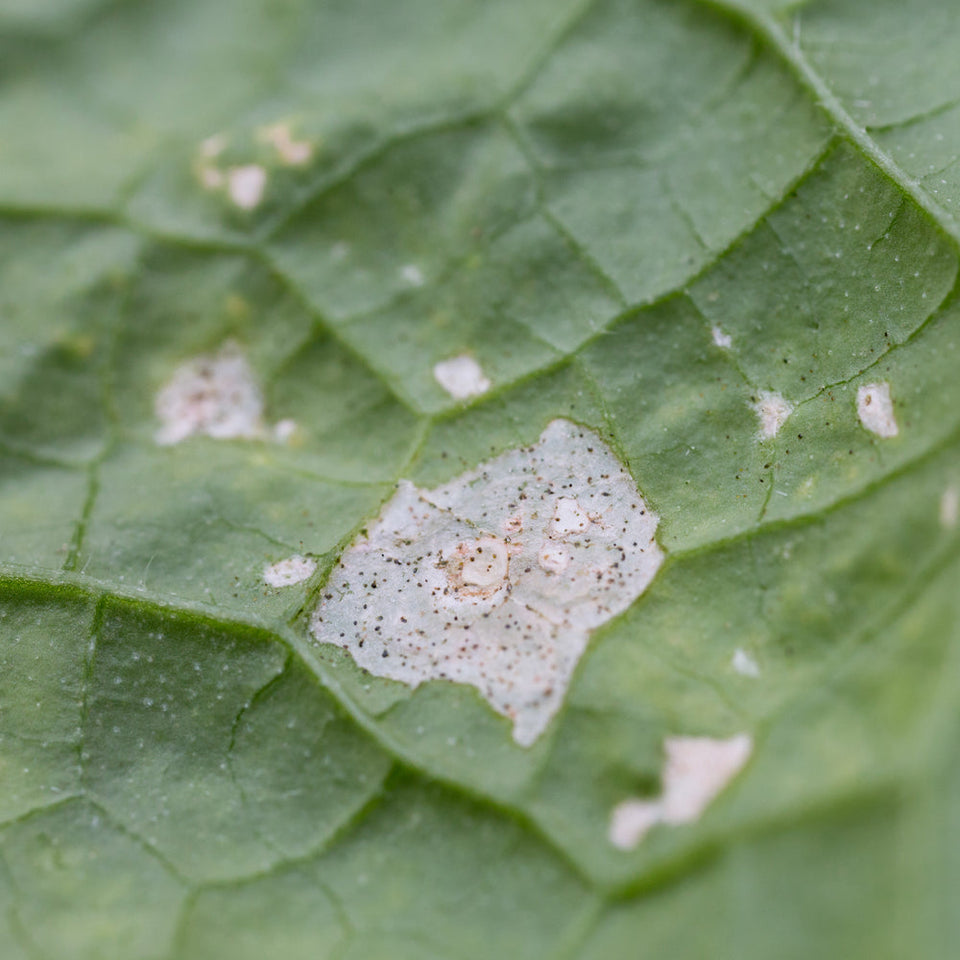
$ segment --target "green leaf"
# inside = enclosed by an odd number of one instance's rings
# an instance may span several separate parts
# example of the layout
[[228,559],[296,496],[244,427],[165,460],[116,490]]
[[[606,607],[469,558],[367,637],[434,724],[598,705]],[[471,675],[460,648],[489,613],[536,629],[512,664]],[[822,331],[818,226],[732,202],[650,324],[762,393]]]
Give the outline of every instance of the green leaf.
[[[0,0],[0,957],[153,960],[949,958],[960,935],[960,58],[949,0]],[[602,496],[609,478],[569,445],[519,483],[549,423],[575,423],[591,457],[613,456],[657,524],[652,578],[598,612],[598,587],[521,567],[521,537],[489,517],[543,486],[548,506],[515,506],[528,534],[575,553],[573,570],[621,547],[623,582],[637,544],[566,496]],[[545,732],[514,739],[506,689],[525,678],[508,660],[475,660],[482,604],[525,597],[518,622],[539,626],[534,651],[574,653]],[[464,683],[425,669],[418,685],[351,655],[429,600],[463,631],[463,655],[488,672]],[[372,605],[342,645],[320,642],[317,610],[343,613],[350,558],[364,557],[364,601]],[[405,515],[397,555],[371,549],[400,487],[429,513]],[[472,550],[492,538],[504,575],[487,582]],[[700,794],[708,762],[725,748],[749,746]],[[457,529],[463,551],[437,559],[431,531]],[[591,534],[556,534],[566,508]]]

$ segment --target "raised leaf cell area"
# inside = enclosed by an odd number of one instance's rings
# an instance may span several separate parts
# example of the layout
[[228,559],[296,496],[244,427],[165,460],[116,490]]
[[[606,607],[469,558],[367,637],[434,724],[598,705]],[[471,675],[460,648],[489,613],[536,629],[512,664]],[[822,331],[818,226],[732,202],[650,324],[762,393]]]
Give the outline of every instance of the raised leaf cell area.
[[415,686],[429,679],[473,685],[496,711],[513,721],[513,738],[524,747],[533,744],[556,714],[591,632],[630,606],[647,588],[664,559],[655,537],[659,517],[647,507],[634,480],[598,434],[561,418],[550,423],[535,444],[510,450],[430,491],[403,481],[374,524],[347,549],[333,571],[311,621],[316,641],[341,646],[369,673]]

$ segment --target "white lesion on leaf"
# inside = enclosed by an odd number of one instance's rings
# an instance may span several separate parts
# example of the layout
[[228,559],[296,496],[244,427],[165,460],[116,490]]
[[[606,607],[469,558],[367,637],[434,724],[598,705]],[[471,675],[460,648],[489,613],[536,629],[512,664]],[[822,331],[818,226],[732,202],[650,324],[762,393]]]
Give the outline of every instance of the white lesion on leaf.
[[295,555],[267,566],[263,572],[263,580],[269,587],[278,588],[294,585],[310,578],[315,572],[317,568],[317,562],[312,558]]
[[234,206],[247,211],[255,209],[262,201],[266,188],[268,176],[266,169],[261,164],[253,163],[234,165],[223,165],[220,160],[229,144],[225,134],[215,134],[202,141],[193,162],[194,173],[203,188],[214,193],[224,191]]
[[462,354],[437,363],[433,370],[434,376],[439,385],[453,398],[460,400],[483,394],[490,388],[491,382],[475,359],[468,354]]
[[898,435],[899,430],[895,417],[889,383],[879,382],[860,386],[857,392],[857,412],[862,425],[869,431],[882,438],[891,438]]
[[222,134],[216,134],[206,138],[200,143],[194,163],[194,172],[203,187],[208,190],[216,190],[222,188],[226,181],[225,173],[217,163],[227,144],[226,137]]
[[260,205],[264,197],[268,177],[266,169],[258,164],[246,164],[232,167],[227,172],[227,188],[229,196],[234,205],[243,210],[249,211],[254,209]]
[[163,445],[175,444],[195,435],[203,435],[220,439],[258,439],[265,435],[262,393],[250,366],[237,343],[231,340],[226,342],[216,353],[198,356],[179,365],[155,397],[155,414],[162,425],[155,435],[156,443]]
[[510,542],[493,536],[483,536],[474,540],[460,542],[450,554],[441,560],[445,567],[451,589],[460,597],[491,597],[508,584],[509,559],[513,546]]
[[561,704],[576,665],[593,630],[627,608],[648,587],[664,557],[655,539],[658,518],[640,497],[636,483],[597,434],[565,420],[555,420],[532,446],[513,449],[433,490],[423,490],[403,481],[374,524],[346,551],[332,573],[310,623],[318,642],[340,646],[369,672],[415,686],[427,680],[445,680],[474,686],[496,711],[512,719],[514,740],[527,747],[541,735]]
[[722,349],[731,349],[733,342],[731,336],[726,333],[717,325],[711,326],[711,335],[714,344]]
[[[264,145],[239,158],[241,162],[224,162],[224,155],[231,143],[226,134],[218,133],[208,137],[199,144],[192,163],[195,176],[205,190],[222,193],[235,207],[245,211],[252,211],[260,206],[266,195],[271,167],[303,167],[312,160],[315,148],[309,140],[295,138],[289,122],[281,121],[260,127],[255,132],[256,143]],[[231,153],[245,153],[236,147]]]
[[760,390],[751,404],[758,419],[758,435],[760,439],[766,440],[775,438],[794,408],[782,395],[774,391],[766,390]]
[[567,568],[572,560],[571,551],[561,543],[545,543],[538,553],[538,563],[547,573],[562,574]]
[[400,270],[401,279],[411,287],[421,287],[427,281],[421,268],[415,264],[406,264]]
[[278,443],[289,444],[295,444],[300,433],[301,429],[297,422],[291,418],[285,418],[280,420],[274,425],[272,433],[274,438]]
[[665,738],[664,747],[666,759],[662,776],[662,789],[660,795],[652,799],[630,798],[617,805],[611,813],[608,835],[611,844],[622,850],[630,850],[636,847],[656,824],[679,825],[692,823],[699,819],[713,800],[743,768],[749,759],[753,748],[752,738],[748,734],[742,733],[726,739],[678,736]]
[[742,648],[737,648],[734,653],[731,659],[731,664],[735,672],[743,676],[755,678],[760,677],[760,668],[756,661],[747,651]]
[[281,163],[287,166],[302,166],[308,163],[312,159],[314,150],[313,145],[307,140],[294,138],[290,124],[282,121],[259,128],[257,132],[257,138],[260,142],[270,145],[275,152]]
[[554,534],[561,537],[570,534],[584,533],[592,522],[590,517],[575,498],[569,497],[559,497],[555,503],[551,529]]
[[197,356],[180,363],[154,397],[154,413],[160,424],[154,435],[155,442],[163,446],[177,444],[195,436],[206,436],[216,439],[273,440],[279,443],[294,443],[300,430],[294,419],[282,419],[271,429],[264,418],[264,399],[258,380],[239,344],[233,340],[227,340],[216,352]]

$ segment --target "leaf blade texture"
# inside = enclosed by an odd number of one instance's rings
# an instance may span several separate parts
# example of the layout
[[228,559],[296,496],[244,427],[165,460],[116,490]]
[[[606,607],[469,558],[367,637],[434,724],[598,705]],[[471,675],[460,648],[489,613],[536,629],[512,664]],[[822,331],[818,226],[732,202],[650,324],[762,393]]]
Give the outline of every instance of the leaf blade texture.
[[[625,957],[951,957],[957,938],[958,555],[960,84],[956,13],[948,0],[716,0],[408,1],[0,0],[0,784],[0,953],[3,957],[190,960],[242,957],[619,960]],[[480,608],[516,592],[525,619],[566,631],[571,607],[548,598],[572,559],[595,577],[617,568],[594,561],[608,515],[563,485],[603,492],[584,454],[576,472],[541,470],[545,553],[523,552],[483,469],[525,455],[557,421],[596,441],[655,520],[658,567],[608,616],[592,618],[555,706],[532,738],[516,742],[509,713],[454,676],[406,683],[364,668],[343,645],[316,642],[309,626],[339,588],[336,565],[375,528],[398,488],[459,497],[453,511],[440,579]],[[543,556],[536,592],[515,589],[519,559]],[[398,625],[409,600],[399,575],[389,581]]]

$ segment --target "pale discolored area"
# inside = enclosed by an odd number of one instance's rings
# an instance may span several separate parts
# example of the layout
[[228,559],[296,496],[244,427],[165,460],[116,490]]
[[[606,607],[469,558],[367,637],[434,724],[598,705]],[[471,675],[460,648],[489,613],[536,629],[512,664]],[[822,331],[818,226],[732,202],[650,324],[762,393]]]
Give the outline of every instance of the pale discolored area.
[[279,588],[294,585],[308,579],[317,569],[316,560],[298,555],[295,555],[265,567],[263,574],[263,580],[270,587]]
[[299,430],[297,422],[290,418],[284,418],[275,424],[272,431],[273,437],[278,443],[289,443],[294,440]]
[[733,669],[739,674],[747,677],[756,678],[760,676],[760,668],[756,661],[748,652],[741,648],[737,648],[734,653],[731,661]]
[[721,327],[714,324],[711,328],[711,334],[714,344],[722,349],[731,349],[733,344],[731,336],[723,331]]
[[208,190],[215,190],[221,188],[225,182],[225,173],[218,165],[217,161],[227,145],[226,139],[221,133],[206,138],[200,145],[194,163],[194,172],[203,187]]
[[860,387],[857,392],[857,411],[861,422],[865,429],[883,438],[896,437],[899,431],[895,417],[889,384],[884,382],[865,385]]
[[313,146],[309,141],[295,139],[288,124],[280,122],[260,129],[257,136],[260,141],[273,147],[281,163],[290,166],[301,166],[309,162],[313,155]]
[[760,390],[753,407],[758,419],[759,426],[758,433],[761,439],[772,439],[778,435],[780,429],[793,410],[793,406],[782,397],[779,393],[766,390]]
[[441,387],[455,399],[465,399],[485,393],[491,387],[491,382],[475,359],[469,355],[463,354],[437,363],[434,367],[434,377]]
[[264,436],[263,397],[250,366],[237,344],[228,340],[217,353],[197,357],[180,365],[156,397],[155,413],[162,425],[155,435],[157,444],[166,445],[178,443],[193,435],[199,434],[222,439],[239,438],[252,439]]
[[955,528],[960,514],[960,490],[956,485],[951,485],[944,490],[940,498],[939,515],[941,527],[946,530],[951,530]]
[[419,287],[424,285],[426,279],[421,269],[414,264],[407,264],[401,268],[400,273],[403,280],[412,287]]
[[591,631],[626,609],[648,586],[664,557],[654,538],[659,518],[646,507],[633,479],[597,434],[565,420],[554,420],[532,447],[513,449],[436,489],[424,491],[405,481],[366,534],[348,549],[332,574],[311,624],[317,641],[342,646],[366,671],[416,686],[425,680],[444,679],[475,686],[496,711],[512,719],[514,740],[527,747],[539,737],[559,707]]
[[[193,164],[194,173],[205,190],[216,191],[225,188],[231,203],[242,210],[251,211],[258,207],[263,199],[268,179],[267,170],[260,164],[250,163],[224,168],[218,162],[228,145],[227,138],[220,133],[203,140]],[[260,130],[260,141],[271,145],[277,153],[281,162],[290,165],[298,165],[309,160],[311,153],[309,144],[296,143],[290,140],[288,131],[282,124]],[[301,156],[304,147],[308,150],[305,156]]]
[[263,198],[267,182],[267,174],[265,169],[257,164],[248,164],[230,169],[227,178],[228,191],[231,201],[242,210],[252,210],[259,206]]
[[699,819],[707,807],[746,763],[752,752],[752,738],[746,734],[738,734],[726,740],[704,737],[668,737],[664,743],[666,762],[662,779],[663,785],[660,797],[653,800],[630,799],[618,804],[612,812],[609,831],[610,842],[619,849],[628,850],[637,846],[651,828],[659,823],[674,825],[691,823]]

